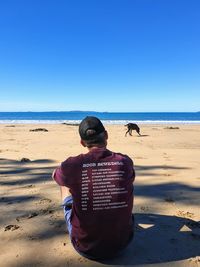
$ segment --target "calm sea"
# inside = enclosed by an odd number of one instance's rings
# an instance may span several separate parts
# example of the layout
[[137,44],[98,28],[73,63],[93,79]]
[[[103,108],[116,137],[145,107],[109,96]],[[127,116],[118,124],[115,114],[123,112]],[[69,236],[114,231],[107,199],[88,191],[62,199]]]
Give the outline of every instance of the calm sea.
[[146,124],[155,123],[162,123],[164,124],[169,123],[200,124],[200,112],[139,112],[135,113],[131,112],[127,113],[123,112],[124,113],[116,112],[101,112],[71,111],[66,112],[0,112],[0,123],[9,123],[7,124],[16,123],[64,123],[62,122],[69,123],[78,123],[86,116],[96,116],[102,120],[106,124],[124,124],[128,122],[133,122]]

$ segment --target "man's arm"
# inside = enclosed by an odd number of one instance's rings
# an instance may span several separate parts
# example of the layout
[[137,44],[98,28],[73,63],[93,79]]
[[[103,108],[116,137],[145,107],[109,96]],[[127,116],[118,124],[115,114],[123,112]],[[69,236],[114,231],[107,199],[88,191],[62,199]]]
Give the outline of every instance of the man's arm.
[[71,196],[71,194],[69,190],[70,189],[64,186],[60,186],[61,198],[63,202],[65,198]]
[[[71,196],[71,194],[69,190],[70,189],[65,186],[59,186],[60,188],[62,202],[66,197]],[[55,179],[56,171],[56,169],[55,169],[52,174],[52,179],[57,183]]]
[[55,175],[56,169],[55,169],[52,174],[52,178],[55,182],[54,176],[55,178]]

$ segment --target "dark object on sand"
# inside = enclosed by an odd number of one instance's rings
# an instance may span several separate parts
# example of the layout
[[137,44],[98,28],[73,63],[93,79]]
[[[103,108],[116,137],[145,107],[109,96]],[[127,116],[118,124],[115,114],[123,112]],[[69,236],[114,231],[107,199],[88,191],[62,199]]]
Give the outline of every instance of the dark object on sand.
[[166,127],[163,129],[181,129],[178,127]]
[[79,124],[77,123],[62,123],[63,125],[72,126],[79,126]]
[[38,216],[38,213],[34,212],[30,214],[29,214],[27,218],[29,219],[34,217]]
[[13,231],[19,229],[17,228],[21,228],[17,225],[9,225],[5,227],[4,231],[9,231],[9,230]]
[[175,202],[173,198],[169,197],[167,197],[164,199],[165,201],[170,203],[171,201],[171,203]]
[[134,123],[129,123],[125,125],[127,128],[127,133],[126,131],[125,136],[126,136],[128,132],[131,137],[132,135],[132,131],[134,130],[139,134],[137,135],[142,135],[140,133],[140,129],[138,125]]
[[48,132],[48,130],[44,128],[38,128],[29,130],[31,132],[38,132],[39,131]]
[[24,162],[30,162],[31,160],[27,158],[23,158],[19,161]]

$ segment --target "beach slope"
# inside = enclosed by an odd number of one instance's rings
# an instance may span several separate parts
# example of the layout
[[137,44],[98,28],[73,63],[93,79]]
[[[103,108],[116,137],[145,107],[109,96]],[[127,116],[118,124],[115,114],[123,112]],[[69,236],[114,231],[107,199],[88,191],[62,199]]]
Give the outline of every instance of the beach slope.
[[123,254],[115,259],[103,262],[95,262],[81,257],[72,247],[66,229],[61,205],[59,188],[51,178],[52,171],[62,161],[69,156],[74,156],[81,153],[86,153],[85,148],[81,147],[79,138],[77,125],[51,124],[18,124],[12,125],[0,124],[1,133],[0,162],[0,203],[1,207],[0,232],[0,249],[1,266],[7,267],[28,266],[118,266],[200,266],[200,211],[199,207],[200,201],[200,125],[140,125],[142,137],[133,132],[133,136],[124,137],[126,129],[123,125],[106,125],[109,136],[109,149],[129,155],[133,159],[136,170],[134,212],[136,222],[134,240]]

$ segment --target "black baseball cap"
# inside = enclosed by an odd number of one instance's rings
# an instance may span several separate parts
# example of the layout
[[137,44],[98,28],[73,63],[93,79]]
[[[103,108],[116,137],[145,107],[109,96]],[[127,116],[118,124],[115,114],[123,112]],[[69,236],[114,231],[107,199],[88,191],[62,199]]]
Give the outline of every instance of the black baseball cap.
[[79,126],[79,132],[81,139],[85,140],[89,140],[93,139],[98,135],[103,132],[105,132],[105,129],[101,121],[96,117],[90,116],[88,116],[82,120]]

